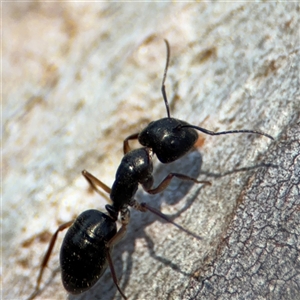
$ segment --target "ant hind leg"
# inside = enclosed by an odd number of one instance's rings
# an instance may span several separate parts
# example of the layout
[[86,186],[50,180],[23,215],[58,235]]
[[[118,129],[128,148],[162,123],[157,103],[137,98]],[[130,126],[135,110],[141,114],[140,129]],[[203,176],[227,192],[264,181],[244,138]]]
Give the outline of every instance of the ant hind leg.
[[42,278],[44,270],[46,267],[53,249],[59,232],[69,227],[73,224],[74,220],[73,220],[59,226],[55,233],[53,235],[50,242],[46,253],[44,257],[40,267],[40,271],[38,276],[35,289],[33,293],[28,299],[28,300],[32,300],[33,299],[39,294],[40,289],[40,285]]

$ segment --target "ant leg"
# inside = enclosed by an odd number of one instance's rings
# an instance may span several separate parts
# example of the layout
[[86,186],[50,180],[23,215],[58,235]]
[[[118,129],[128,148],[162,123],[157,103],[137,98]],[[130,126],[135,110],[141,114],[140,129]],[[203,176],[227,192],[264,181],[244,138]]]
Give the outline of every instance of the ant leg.
[[165,189],[170,183],[173,178],[175,177],[179,179],[184,180],[192,181],[196,183],[200,183],[204,184],[211,185],[211,182],[207,181],[198,181],[197,179],[190,177],[189,176],[177,173],[170,173],[170,174],[165,177],[165,178],[156,188],[152,189],[147,189],[145,186],[144,188],[147,193],[151,194],[155,194],[159,193]]
[[118,283],[118,279],[117,279],[115,271],[112,260],[110,254],[110,253],[108,250],[106,255],[109,265],[113,280],[119,292],[122,296],[124,299],[128,299],[127,298],[123,292],[122,291]]
[[179,230],[183,231],[189,235],[199,240],[203,239],[202,238],[194,233],[184,228],[178,224],[173,221],[168,217],[160,211],[153,207],[145,203],[140,203],[134,199],[133,198],[129,204],[130,206],[139,211],[144,212],[149,211],[163,219],[167,222],[172,224],[178,228]]
[[59,232],[71,226],[74,221],[75,220],[73,220],[59,226],[55,233],[53,235],[50,242],[46,253],[41,264],[39,275],[37,279],[37,282],[36,287],[34,293],[28,298],[30,299],[34,299],[34,297],[38,295],[40,285],[42,277],[44,270],[47,265],[48,262],[54,246]]
[[111,189],[105,184],[97,178],[87,171],[83,169],[82,174],[89,183],[94,190],[98,192],[99,192],[97,186],[101,187],[103,190],[109,194],[111,193]]
[[112,260],[110,254],[109,248],[113,246],[117,243],[123,238],[126,233],[128,222],[129,224],[130,216],[130,211],[127,209],[121,211],[121,221],[122,225],[118,232],[110,240],[107,244],[107,251],[106,255],[109,265],[113,280],[118,290],[124,299],[128,299],[122,291],[118,283],[118,279],[117,278]]
[[120,211],[121,216],[120,217],[122,226],[121,227],[115,235],[108,241],[107,246],[107,247],[111,247],[113,246],[121,240],[124,236],[126,233],[128,223],[129,225],[130,217],[130,212],[127,207],[126,209],[121,210],[121,213]]
[[130,140],[138,139],[138,137],[139,133],[134,133],[136,134],[133,134],[129,136],[124,140],[123,145],[123,150],[124,154],[126,154],[131,151],[131,149],[128,142]]

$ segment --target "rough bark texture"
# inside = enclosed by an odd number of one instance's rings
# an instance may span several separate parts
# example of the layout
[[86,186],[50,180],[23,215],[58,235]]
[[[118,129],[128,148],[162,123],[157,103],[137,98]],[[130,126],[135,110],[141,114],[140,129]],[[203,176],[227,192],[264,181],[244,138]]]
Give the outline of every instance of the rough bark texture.
[[241,199],[241,203],[235,213],[229,229],[224,238],[224,243],[220,244],[221,251],[216,258],[205,264],[207,269],[199,271],[196,278],[191,279],[182,299],[300,299],[300,266],[299,255],[300,243],[299,239],[300,229],[299,197],[300,191],[300,156],[299,152],[300,146],[300,125],[299,120],[293,119],[281,136],[280,142],[271,148],[266,158],[275,166],[261,170],[251,177]]
[[[211,130],[254,129],[264,131],[274,136],[275,140],[249,134],[212,137],[202,135],[196,149],[175,163],[163,165],[155,161],[155,179],[157,184],[170,172],[178,172],[212,182],[212,186],[200,186],[176,180],[161,194],[152,197],[139,190],[136,199],[151,204],[173,218],[177,223],[202,237],[200,242],[148,213],[133,212],[127,235],[113,250],[113,259],[122,289],[129,299],[299,299],[300,281],[299,237],[300,209],[299,182],[300,174],[299,3],[265,3],[111,3],[3,3],[3,190],[3,299],[26,299],[33,291],[41,261],[52,234],[58,226],[90,208],[104,209],[105,197],[91,192],[80,173],[85,168],[110,186],[122,156],[122,142],[125,137],[140,130],[150,121],[167,116],[160,89],[165,59],[164,37],[169,40],[171,47],[171,65],[166,83],[172,116]],[[35,299],[121,299],[108,270],[94,288],[80,296],[68,296],[62,286],[58,270],[58,256],[62,233],[53,252],[42,282],[42,293]]]

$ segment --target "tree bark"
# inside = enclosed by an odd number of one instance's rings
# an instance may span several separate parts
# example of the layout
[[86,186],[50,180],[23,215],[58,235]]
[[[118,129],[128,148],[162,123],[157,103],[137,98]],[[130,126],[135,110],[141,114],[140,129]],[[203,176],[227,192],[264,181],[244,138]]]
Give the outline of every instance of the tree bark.
[[[164,165],[155,160],[155,186],[171,171],[210,181],[212,186],[195,185],[175,179],[163,193],[151,197],[140,190],[135,198],[140,202],[147,202],[169,216],[177,223],[201,237],[197,240],[151,214],[132,211],[130,224],[126,237],[115,247],[112,255],[120,286],[129,299],[296,299],[300,297],[299,231],[300,126],[299,67],[299,4],[295,3],[248,3],[79,3],[3,3],[3,203],[3,299],[27,299],[34,289],[41,261],[51,237],[59,225],[72,219],[88,208],[104,210],[107,196],[93,193],[80,173],[85,168],[111,187],[122,156],[122,141],[131,134],[138,132],[149,122],[167,116],[160,89],[166,57],[164,38],[170,42],[171,60],[166,86],[172,116],[214,131],[249,129],[264,131],[272,135],[274,140],[251,134],[209,136],[201,134],[194,150],[175,163]],[[108,270],[93,289],[79,296],[67,296],[57,271],[59,250],[64,233],[61,233],[42,279],[41,293],[36,299],[121,299]],[[140,145],[131,142],[133,148]]]

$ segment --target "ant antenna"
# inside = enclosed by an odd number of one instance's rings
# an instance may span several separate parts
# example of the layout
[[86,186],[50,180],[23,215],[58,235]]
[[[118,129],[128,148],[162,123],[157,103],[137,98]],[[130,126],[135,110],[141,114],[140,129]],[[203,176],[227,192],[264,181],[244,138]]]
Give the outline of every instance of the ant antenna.
[[[214,132],[197,126],[191,125],[181,125],[181,124],[177,127],[178,129],[183,128],[192,128],[200,131],[206,134],[211,135],[220,135],[236,133],[251,133],[260,135],[265,136],[273,140],[275,139],[271,136],[265,133],[257,131],[249,130],[236,130],[220,132]],[[170,47],[168,42],[165,38],[164,41],[166,45],[167,54],[166,63],[165,67],[164,72],[161,89],[166,108],[167,112],[167,117],[171,119],[169,106],[165,89],[165,82],[169,65],[170,55]]]
[[[200,131],[206,134],[211,135],[220,135],[236,133],[251,133],[260,135],[265,136],[273,140],[275,139],[271,136],[265,133],[257,131],[249,130],[236,130],[220,132],[214,132],[197,126],[191,125],[187,124],[189,125],[178,125],[178,129],[183,128],[192,128]],[[170,55],[170,47],[168,42],[165,38],[164,41],[166,45],[167,54],[166,63],[165,67],[164,72],[161,89],[166,108],[167,112],[167,117],[171,119],[169,106],[165,89],[165,82],[169,65]]]
[[168,102],[167,97],[165,90],[165,82],[168,69],[169,64],[170,52],[170,47],[168,42],[165,38],[164,40],[166,45],[167,55],[166,64],[163,77],[161,90],[162,92],[163,97],[165,104],[167,112],[168,119],[169,117],[170,119],[170,111]]
[[252,133],[262,135],[267,137],[273,140],[275,139],[272,136],[262,132],[250,130],[236,130],[220,132],[216,132],[210,131],[204,128],[199,127],[194,125],[178,125],[178,128],[192,128],[200,131],[206,134],[211,135],[220,135],[236,133]]

